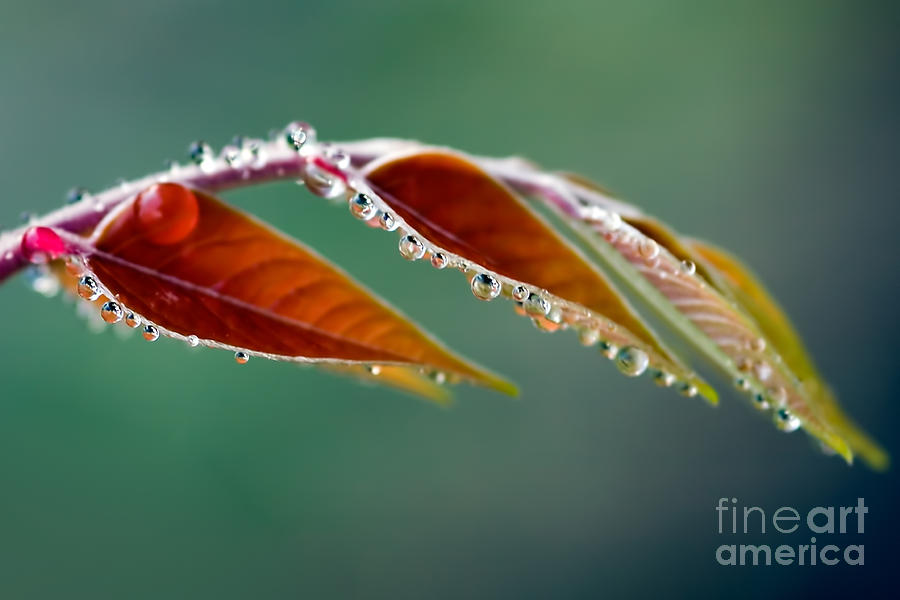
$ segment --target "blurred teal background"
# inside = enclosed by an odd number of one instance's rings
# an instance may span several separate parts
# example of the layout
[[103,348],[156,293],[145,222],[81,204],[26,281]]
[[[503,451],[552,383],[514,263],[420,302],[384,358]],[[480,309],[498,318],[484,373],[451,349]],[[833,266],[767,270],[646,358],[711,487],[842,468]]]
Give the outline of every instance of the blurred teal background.
[[[719,377],[722,404],[716,410],[643,381],[629,381],[568,333],[542,334],[514,315],[507,303],[478,303],[460,277],[401,260],[393,237],[360,228],[347,214],[286,183],[228,196],[336,261],[455,348],[517,381],[524,392],[519,401],[463,387],[450,411],[315,371],[257,360],[238,368],[229,354],[89,332],[70,304],[38,297],[18,278],[0,289],[0,598],[556,598],[678,595],[791,596],[846,592],[887,583],[897,559],[897,478],[820,455],[802,434],[779,434]],[[399,135],[491,155],[522,154],[543,164],[590,175],[682,231],[723,244],[752,264],[784,304],[849,411],[897,456],[897,384],[898,206],[900,20],[895,2],[421,2],[62,2],[2,0],[0,15],[0,223],[13,227],[22,211],[49,212],[75,184],[97,189],[159,168],[165,158],[183,159],[188,142],[200,137],[219,146],[236,134],[260,135],[297,117],[315,123],[323,140]],[[861,495],[868,505],[865,567],[722,567],[715,564],[717,499],[729,497],[764,507],[852,504]],[[770,535],[738,542],[780,544]]]

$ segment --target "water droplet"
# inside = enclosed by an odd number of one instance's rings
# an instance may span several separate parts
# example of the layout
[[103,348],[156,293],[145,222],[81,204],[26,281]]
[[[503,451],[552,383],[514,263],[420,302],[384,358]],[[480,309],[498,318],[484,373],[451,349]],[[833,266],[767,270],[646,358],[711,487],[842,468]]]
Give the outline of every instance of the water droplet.
[[379,221],[379,226],[386,231],[394,231],[398,228],[398,223],[392,214],[387,212],[381,214]]
[[210,145],[202,141],[196,141],[191,143],[188,150],[189,157],[192,162],[197,165],[200,166],[201,170],[208,171],[214,166],[214,154]]
[[513,299],[518,302],[522,302],[529,297],[529,292],[527,288],[523,286],[519,285],[514,287],[511,293]]
[[782,387],[777,387],[768,390],[768,394],[770,399],[775,405],[780,407],[783,406],[787,399],[787,394],[786,390]]
[[761,393],[756,393],[753,398],[755,407],[760,410],[767,410],[771,407],[765,396]]
[[46,267],[33,267],[27,272],[28,281],[32,290],[45,297],[53,297],[58,294],[60,287],[59,279],[52,274]]
[[400,238],[399,245],[399,249],[400,253],[405,259],[413,261],[420,259],[424,256],[425,250],[425,246],[414,235],[405,235]]
[[243,160],[243,156],[240,148],[233,145],[225,145],[221,151],[221,156],[230,167],[235,168],[240,168],[244,165]]
[[676,382],[676,378],[674,374],[662,371],[661,371],[656,374],[654,378],[654,382],[661,387],[671,387]]
[[678,393],[685,397],[691,398],[695,397],[699,393],[698,388],[694,385],[687,382],[684,382],[679,386]]
[[630,346],[625,346],[616,355],[615,361],[618,369],[627,376],[632,377],[638,376],[645,372],[649,364],[649,358],[646,352],[636,347]]
[[108,323],[111,324],[117,323],[123,319],[123,310],[120,304],[114,301],[105,302],[101,308],[100,314],[103,320]]
[[757,352],[763,352],[766,347],[766,341],[763,337],[758,337],[752,341],[750,345],[751,349]]
[[370,365],[366,368],[370,374],[374,376],[378,376],[381,372],[381,366],[379,365]]
[[331,147],[326,150],[325,155],[328,160],[337,168],[343,170],[349,167],[351,163],[350,156],[342,150],[334,147]]
[[89,195],[88,189],[81,187],[76,187],[69,190],[66,195],[66,204],[72,204],[76,203],[80,201]]
[[755,375],[759,381],[765,383],[771,376],[773,371],[771,366],[766,362],[761,361],[754,364],[753,369]]
[[472,278],[471,287],[473,294],[479,299],[487,301],[494,299],[501,293],[501,285],[497,279],[490,275],[485,273],[479,273]]
[[77,285],[77,293],[82,298],[89,301],[94,301],[102,294],[97,283],[92,276],[83,276],[79,281]]
[[242,365],[247,363],[250,357],[248,353],[243,351],[236,351],[234,357],[234,358],[237,363]]
[[618,347],[610,342],[604,340],[600,342],[599,347],[602,355],[608,359],[614,359],[618,352]]
[[132,312],[129,312],[125,317],[125,322],[128,327],[135,328],[139,327],[141,324],[141,320],[139,316]]
[[307,143],[315,140],[315,130],[309,124],[302,122],[292,122],[284,129],[284,138],[288,145],[298,151]]
[[751,386],[749,380],[742,378],[738,378],[735,382],[736,388],[742,391],[749,391]]
[[160,336],[159,330],[155,326],[151,325],[146,325],[143,330],[142,334],[144,339],[151,342],[156,341]]
[[192,233],[198,224],[199,216],[199,204],[193,191],[186,187],[175,183],[158,183],[138,194],[134,202],[134,212],[143,234],[152,244],[163,245],[171,245],[182,241]]
[[561,324],[563,319],[563,314],[561,308],[553,306],[546,316],[547,320],[553,323],[557,324]]
[[434,382],[439,385],[443,385],[447,381],[447,377],[444,372],[435,370],[429,373],[429,378]]
[[793,432],[800,428],[802,424],[800,420],[788,410],[783,407],[775,412],[774,420],[777,428],[785,432]]
[[199,347],[200,341],[198,337],[198,336],[192,334],[192,335],[187,336],[186,341],[189,346],[193,348]]
[[551,307],[549,302],[539,294],[530,293],[528,297],[523,304],[527,313],[533,316],[544,316],[549,312]]
[[683,260],[680,265],[681,272],[689,275],[693,275],[696,271],[696,266],[693,261],[687,260]]
[[346,182],[338,175],[331,172],[323,166],[311,161],[306,164],[302,172],[302,181],[313,194],[327,199],[334,198],[343,195],[346,191]]
[[350,198],[349,203],[349,210],[354,216],[364,221],[368,221],[376,215],[377,209],[373,200],[367,195],[363,193],[357,193]]
[[649,260],[656,258],[659,254],[659,246],[653,239],[647,238],[640,239],[638,246],[638,252],[644,259]]
[[558,331],[560,328],[559,324],[552,321],[546,317],[540,316],[533,316],[532,321],[533,325],[540,331],[552,333]]
[[448,265],[448,260],[444,254],[439,252],[436,252],[432,254],[430,261],[433,267],[437,269],[443,269]]
[[80,256],[70,255],[65,259],[65,269],[68,274],[74,277],[80,277],[84,274],[85,266],[83,260]]
[[48,227],[40,226],[35,227],[31,227],[23,234],[21,242],[21,249],[25,259],[34,264],[42,264],[46,263],[50,260],[58,258],[64,254],[68,250],[66,244],[54,230]]
[[592,346],[599,342],[599,333],[597,330],[590,328],[583,328],[578,331],[579,339],[580,343],[585,346]]

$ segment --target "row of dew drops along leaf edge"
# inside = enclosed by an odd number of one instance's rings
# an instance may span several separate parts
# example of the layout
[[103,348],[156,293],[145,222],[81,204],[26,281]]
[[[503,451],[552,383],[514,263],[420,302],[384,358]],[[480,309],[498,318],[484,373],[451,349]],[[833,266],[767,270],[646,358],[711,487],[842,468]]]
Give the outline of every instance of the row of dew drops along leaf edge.
[[[637,235],[629,236],[627,232],[623,232],[624,224],[621,216],[600,206],[588,204],[581,206],[580,218],[599,227],[602,237],[612,244],[620,236],[624,236],[624,242],[635,247],[639,255],[649,266],[656,268],[660,266],[661,248],[656,241],[637,232]],[[786,393],[783,388],[775,388],[768,390],[759,389],[754,386],[750,377],[738,377],[735,382],[735,387],[741,391],[749,392],[753,401],[753,406],[761,411],[768,411],[774,407],[774,422],[777,428],[786,432],[794,432],[802,426],[801,421],[785,407]],[[754,361],[749,356],[738,360],[736,365],[741,372],[753,372],[757,381],[765,382],[771,373],[773,367],[763,360]],[[695,263],[686,259],[680,261],[677,269],[671,272],[662,271],[660,276],[683,277],[697,277],[701,288],[706,286],[705,281],[699,277]],[[757,353],[763,352],[767,346],[764,338],[754,338],[748,342],[749,349]],[[776,354],[775,359],[780,362],[781,357]]]
[[[468,276],[472,293],[477,299],[489,301],[502,295],[514,301],[517,314],[529,317],[538,329],[549,332],[575,327],[582,345],[598,345],[603,355],[612,360],[623,374],[634,378],[653,370],[655,383],[668,388],[678,383],[674,374],[649,368],[649,357],[643,349],[628,345],[621,348],[602,338],[603,327],[596,318],[588,319],[587,325],[551,295],[482,269],[477,265],[425,242],[365,184],[365,179],[352,171],[350,156],[336,147],[317,143],[315,130],[307,123],[293,122],[280,131],[272,131],[270,137],[307,158],[298,181],[316,195],[328,199],[346,198],[351,214],[365,222],[375,221],[382,230],[399,232],[399,252],[407,260],[414,261],[427,258],[436,269],[455,267]],[[214,171],[219,161],[249,177],[248,169],[264,167],[267,161],[262,140],[237,136],[216,155],[211,146],[203,141],[192,142],[188,150],[190,161],[206,173]],[[160,329],[111,299],[101,307],[100,313],[104,322],[113,324],[123,321],[131,328],[143,327],[142,336],[150,342],[160,338]],[[103,292],[95,278],[87,272],[78,256],[67,258],[66,268],[74,275],[80,276],[77,291],[80,297],[93,303]],[[29,277],[32,288],[43,295],[52,296],[58,292],[58,280],[38,264]],[[602,222],[613,232],[623,223],[619,214],[593,205],[584,207],[589,219]],[[776,410],[776,423],[783,431],[795,431],[801,422],[783,407]],[[650,237],[640,240],[639,253],[651,261],[659,252],[658,245]],[[83,188],[73,188],[67,195],[67,203],[82,202],[91,195]],[[684,396],[696,396],[697,387],[682,381],[677,388]],[[247,364],[252,352],[238,349],[233,356],[238,364]],[[765,395],[758,391],[755,395],[757,408],[766,409],[771,407]],[[182,166],[170,160],[167,167],[172,176],[177,176]],[[696,268],[690,261],[684,261],[681,268],[685,274],[692,275]],[[440,384],[447,378],[442,372],[429,372],[430,377]],[[199,346],[201,342],[196,335],[184,338],[191,347]],[[749,380],[739,379],[735,384],[742,390],[749,390]],[[373,375],[379,374],[380,366],[371,364],[367,370]],[[32,220],[32,215],[22,215],[26,222]],[[608,321],[605,326],[611,330],[616,326]],[[127,190],[128,182],[120,181],[122,188]],[[98,202],[97,211],[105,208]],[[159,181],[169,179],[164,174]]]
[[[414,261],[427,258],[433,267],[439,269],[454,267],[467,275],[473,295],[480,300],[489,301],[502,295],[514,301],[517,314],[529,317],[538,329],[548,332],[569,328],[570,324],[576,324],[580,341],[587,346],[599,345],[604,356],[615,361],[617,368],[626,376],[637,377],[649,370],[649,356],[645,351],[635,346],[628,345],[621,348],[602,338],[603,327],[596,318],[574,315],[572,310],[565,310],[565,304],[544,291],[531,289],[520,283],[487,271],[475,264],[429,243],[405,223],[402,218],[394,214],[383,200],[366,185],[365,179],[351,171],[349,156],[338,148],[326,147],[324,157],[334,169],[349,175],[344,179],[312,161],[307,162],[299,183],[306,185],[312,193],[327,199],[346,200],[350,213],[361,221],[374,224],[386,231],[397,231],[399,236],[398,251],[404,259]],[[301,152],[309,140],[314,138],[304,124],[294,123],[285,128],[283,139]],[[655,380],[660,386],[669,387],[676,383],[675,375],[656,370]],[[691,384],[683,382],[678,391],[687,396],[695,396],[698,390]],[[608,321],[605,326],[611,330],[616,326]]]

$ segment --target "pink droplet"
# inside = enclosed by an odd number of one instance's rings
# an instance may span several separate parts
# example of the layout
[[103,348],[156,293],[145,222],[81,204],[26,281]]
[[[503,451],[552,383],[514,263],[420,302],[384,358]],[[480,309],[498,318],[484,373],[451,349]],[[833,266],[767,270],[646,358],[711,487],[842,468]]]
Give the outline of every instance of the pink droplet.
[[32,263],[38,264],[45,263],[49,260],[55,259],[67,253],[68,249],[66,244],[58,234],[50,228],[42,226],[30,227],[23,235],[21,245],[22,252],[25,259]]

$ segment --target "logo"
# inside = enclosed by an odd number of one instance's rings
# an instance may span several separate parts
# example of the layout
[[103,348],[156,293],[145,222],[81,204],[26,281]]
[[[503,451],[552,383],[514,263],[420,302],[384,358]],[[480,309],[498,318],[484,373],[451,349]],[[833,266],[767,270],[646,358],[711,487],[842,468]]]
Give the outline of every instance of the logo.
[[[854,506],[816,506],[802,513],[792,506],[783,506],[769,512],[758,506],[739,506],[737,498],[720,498],[715,508],[719,535],[739,536],[744,540],[758,542],[762,541],[775,543],[726,543],[719,545],[715,552],[716,561],[723,566],[748,566],[794,565],[803,566],[864,565],[864,544],[854,543],[865,530],[865,517],[868,511],[863,498],[858,498]],[[792,543],[799,538],[805,543]]]

